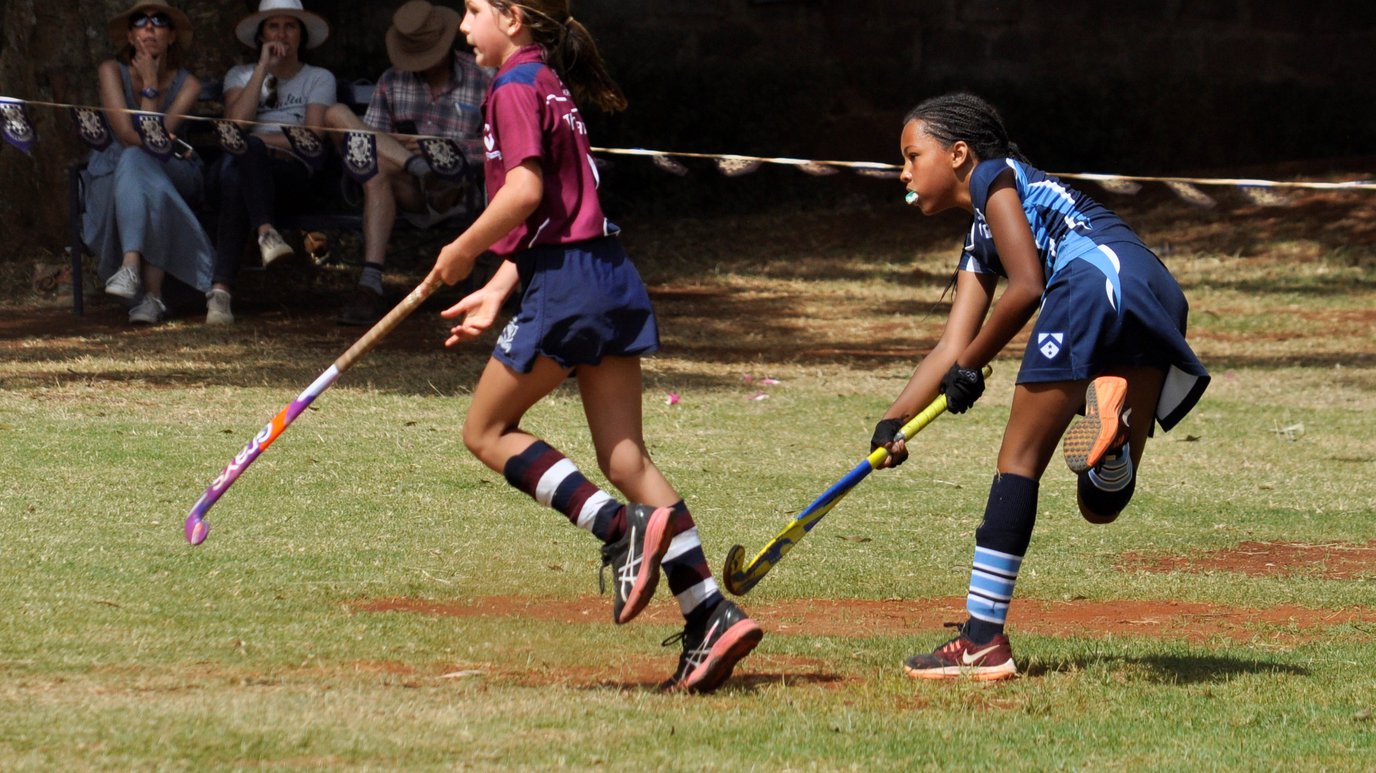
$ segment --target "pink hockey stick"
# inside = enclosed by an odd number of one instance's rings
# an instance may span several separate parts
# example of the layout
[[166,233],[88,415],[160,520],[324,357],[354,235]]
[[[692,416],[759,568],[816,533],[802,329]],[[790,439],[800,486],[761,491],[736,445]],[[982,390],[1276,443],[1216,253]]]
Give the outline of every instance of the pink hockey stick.
[[191,510],[185,522],[185,537],[191,545],[200,545],[208,537],[209,525],[205,518],[208,511],[252,462],[268,448],[313,401],[336,381],[342,374],[425,301],[442,283],[437,277],[428,277],[370,329],[294,400],[270,420],[215,479]]

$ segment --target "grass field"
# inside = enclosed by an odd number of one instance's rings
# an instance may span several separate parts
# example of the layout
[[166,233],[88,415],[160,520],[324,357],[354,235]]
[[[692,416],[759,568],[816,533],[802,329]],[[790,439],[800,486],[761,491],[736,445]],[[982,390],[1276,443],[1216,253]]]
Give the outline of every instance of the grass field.
[[[456,294],[432,301],[315,403],[210,512],[210,540],[188,548],[180,529],[189,506],[260,426],[317,376],[360,332],[332,324],[346,276],[252,279],[232,329],[207,329],[194,314],[149,330],[126,327],[121,309],[97,296],[81,320],[57,303],[11,292],[0,321],[0,770],[401,769],[848,769],[1373,770],[1376,759],[1376,228],[1376,199],[1367,194],[1293,195],[1289,207],[1262,208],[1224,197],[1213,211],[1146,193],[1132,200],[1105,196],[1161,252],[1192,298],[1191,340],[1216,379],[1195,413],[1149,445],[1136,500],[1115,525],[1092,527],[1076,515],[1072,476],[1055,465],[1043,481],[1038,523],[1009,624],[1022,678],[1002,684],[917,683],[902,676],[901,658],[944,641],[943,621],[961,621],[973,532],[982,511],[1022,342],[996,361],[988,393],[970,414],[939,419],[919,439],[908,465],[869,477],[741,603],[766,628],[766,640],[719,693],[699,698],[656,691],[676,662],[676,610],[665,592],[635,624],[617,628],[597,588],[598,552],[594,540],[510,488],[466,453],[458,436],[470,389],[491,343],[443,351],[437,310]],[[924,220],[905,210],[844,206],[825,212],[622,222],[661,316],[665,351],[646,362],[645,418],[653,454],[693,508],[714,570],[735,542],[752,553],[865,454],[872,425],[941,328],[946,280],[963,231],[959,217]],[[598,478],[575,391],[565,387],[531,413],[528,425]]]

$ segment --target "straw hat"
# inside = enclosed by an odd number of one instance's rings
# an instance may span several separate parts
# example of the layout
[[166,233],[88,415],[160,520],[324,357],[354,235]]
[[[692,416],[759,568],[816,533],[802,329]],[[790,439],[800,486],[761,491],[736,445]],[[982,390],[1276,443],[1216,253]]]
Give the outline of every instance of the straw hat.
[[462,18],[454,9],[433,5],[425,0],[409,0],[394,13],[392,24],[385,36],[386,47],[391,63],[399,69],[416,72],[425,70],[443,60],[450,52]]
[[255,38],[259,24],[265,19],[277,16],[290,16],[300,21],[307,33],[307,49],[313,49],[322,44],[329,36],[330,29],[327,21],[319,15],[304,9],[300,0],[261,0],[258,11],[240,20],[236,26],[235,33],[239,41],[248,46],[253,47],[257,45]]
[[193,35],[192,26],[187,15],[164,0],[141,0],[122,13],[112,18],[107,26],[110,38],[117,47],[128,44],[129,21],[131,17],[140,13],[152,14],[161,13],[170,18],[177,35],[177,42],[184,51],[190,45]]

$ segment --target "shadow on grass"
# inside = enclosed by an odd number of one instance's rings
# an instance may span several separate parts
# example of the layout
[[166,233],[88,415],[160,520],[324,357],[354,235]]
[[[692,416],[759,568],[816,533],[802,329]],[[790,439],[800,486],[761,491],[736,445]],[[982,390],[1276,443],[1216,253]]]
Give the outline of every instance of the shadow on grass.
[[[941,293],[950,276],[914,255],[948,255],[953,268],[966,218],[958,212],[926,219],[897,204],[890,190],[864,206],[706,219],[649,217],[627,228],[627,247],[649,283],[660,321],[665,364],[654,365],[647,389],[664,385],[704,389],[736,387],[740,364],[911,366],[936,342],[951,299]],[[79,318],[61,305],[25,308],[21,314],[0,314],[0,387],[11,388],[106,382],[159,386],[267,386],[294,395],[345,351],[366,329],[337,326],[334,317],[352,291],[352,271],[312,278],[263,271],[235,302],[238,324],[222,330],[203,326],[203,309],[187,308],[173,324],[140,329],[127,325],[124,309],[88,287],[88,314]],[[1340,295],[1369,286],[1345,273],[1286,272],[1287,260],[1312,260],[1368,266],[1376,236],[1376,198],[1350,194],[1298,197],[1287,207],[1195,211],[1163,193],[1144,193],[1134,201],[1112,202],[1152,246],[1236,256],[1237,266],[1196,282],[1257,294]],[[445,288],[387,337],[343,381],[405,396],[466,389],[494,345],[498,330],[450,351],[442,346],[447,324],[437,314],[461,296],[459,289]],[[1213,369],[1372,368],[1376,354],[1366,346],[1348,352],[1302,351],[1281,354],[1261,346],[1233,345],[1236,335],[1225,330],[1206,363]],[[871,299],[852,287],[833,295],[827,282],[880,283],[902,287],[907,300]],[[399,266],[402,284],[417,281],[424,265]],[[743,277],[740,283],[700,280],[715,274]],[[1284,258],[1290,243],[1303,243],[1295,259]],[[1347,328],[1358,330],[1367,320],[1359,311]],[[90,360],[116,360],[122,368]],[[396,287],[392,302],[409,288]]]
[[1135,677],[1152,683],[1185,685],[1227,682],[1239,676],[1260,674],[1273,675],[1308,676],[1311,671],[1300,666],[1271,662],[1256,658],[1241,658],[1190,653],[1192,654],[1134,656],[1100,655],[1040,661],[1029,664],[1024,673],[1030,677],[1060,672],[1073,672],[1100,665],[1119,670],[1127,670]]

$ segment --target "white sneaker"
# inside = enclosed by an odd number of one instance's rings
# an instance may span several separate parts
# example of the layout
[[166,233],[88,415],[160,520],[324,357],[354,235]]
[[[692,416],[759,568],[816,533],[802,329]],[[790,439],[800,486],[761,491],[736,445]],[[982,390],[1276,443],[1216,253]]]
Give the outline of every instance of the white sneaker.
[[229,292],[219,289],[213,289],[207,296],[207,304],[206,325],[228,325],[234,323],[234,317],[231,310],[231,296]]
[[134,268],[129,266],[121,266],[110,278],[105,284],[104,290],[107,294],[128,300],[135,298],[141,292],[141,283],[138,271]]
[[266,267],[278,259],[295,254],[293,250],[274,228],[259,234],[258,241],[263,266]]
[[132,323],[155,324],[162,321],[167,310],[161,299],[151,296],[145,295],[142,301],[131,309],[128,319]]

